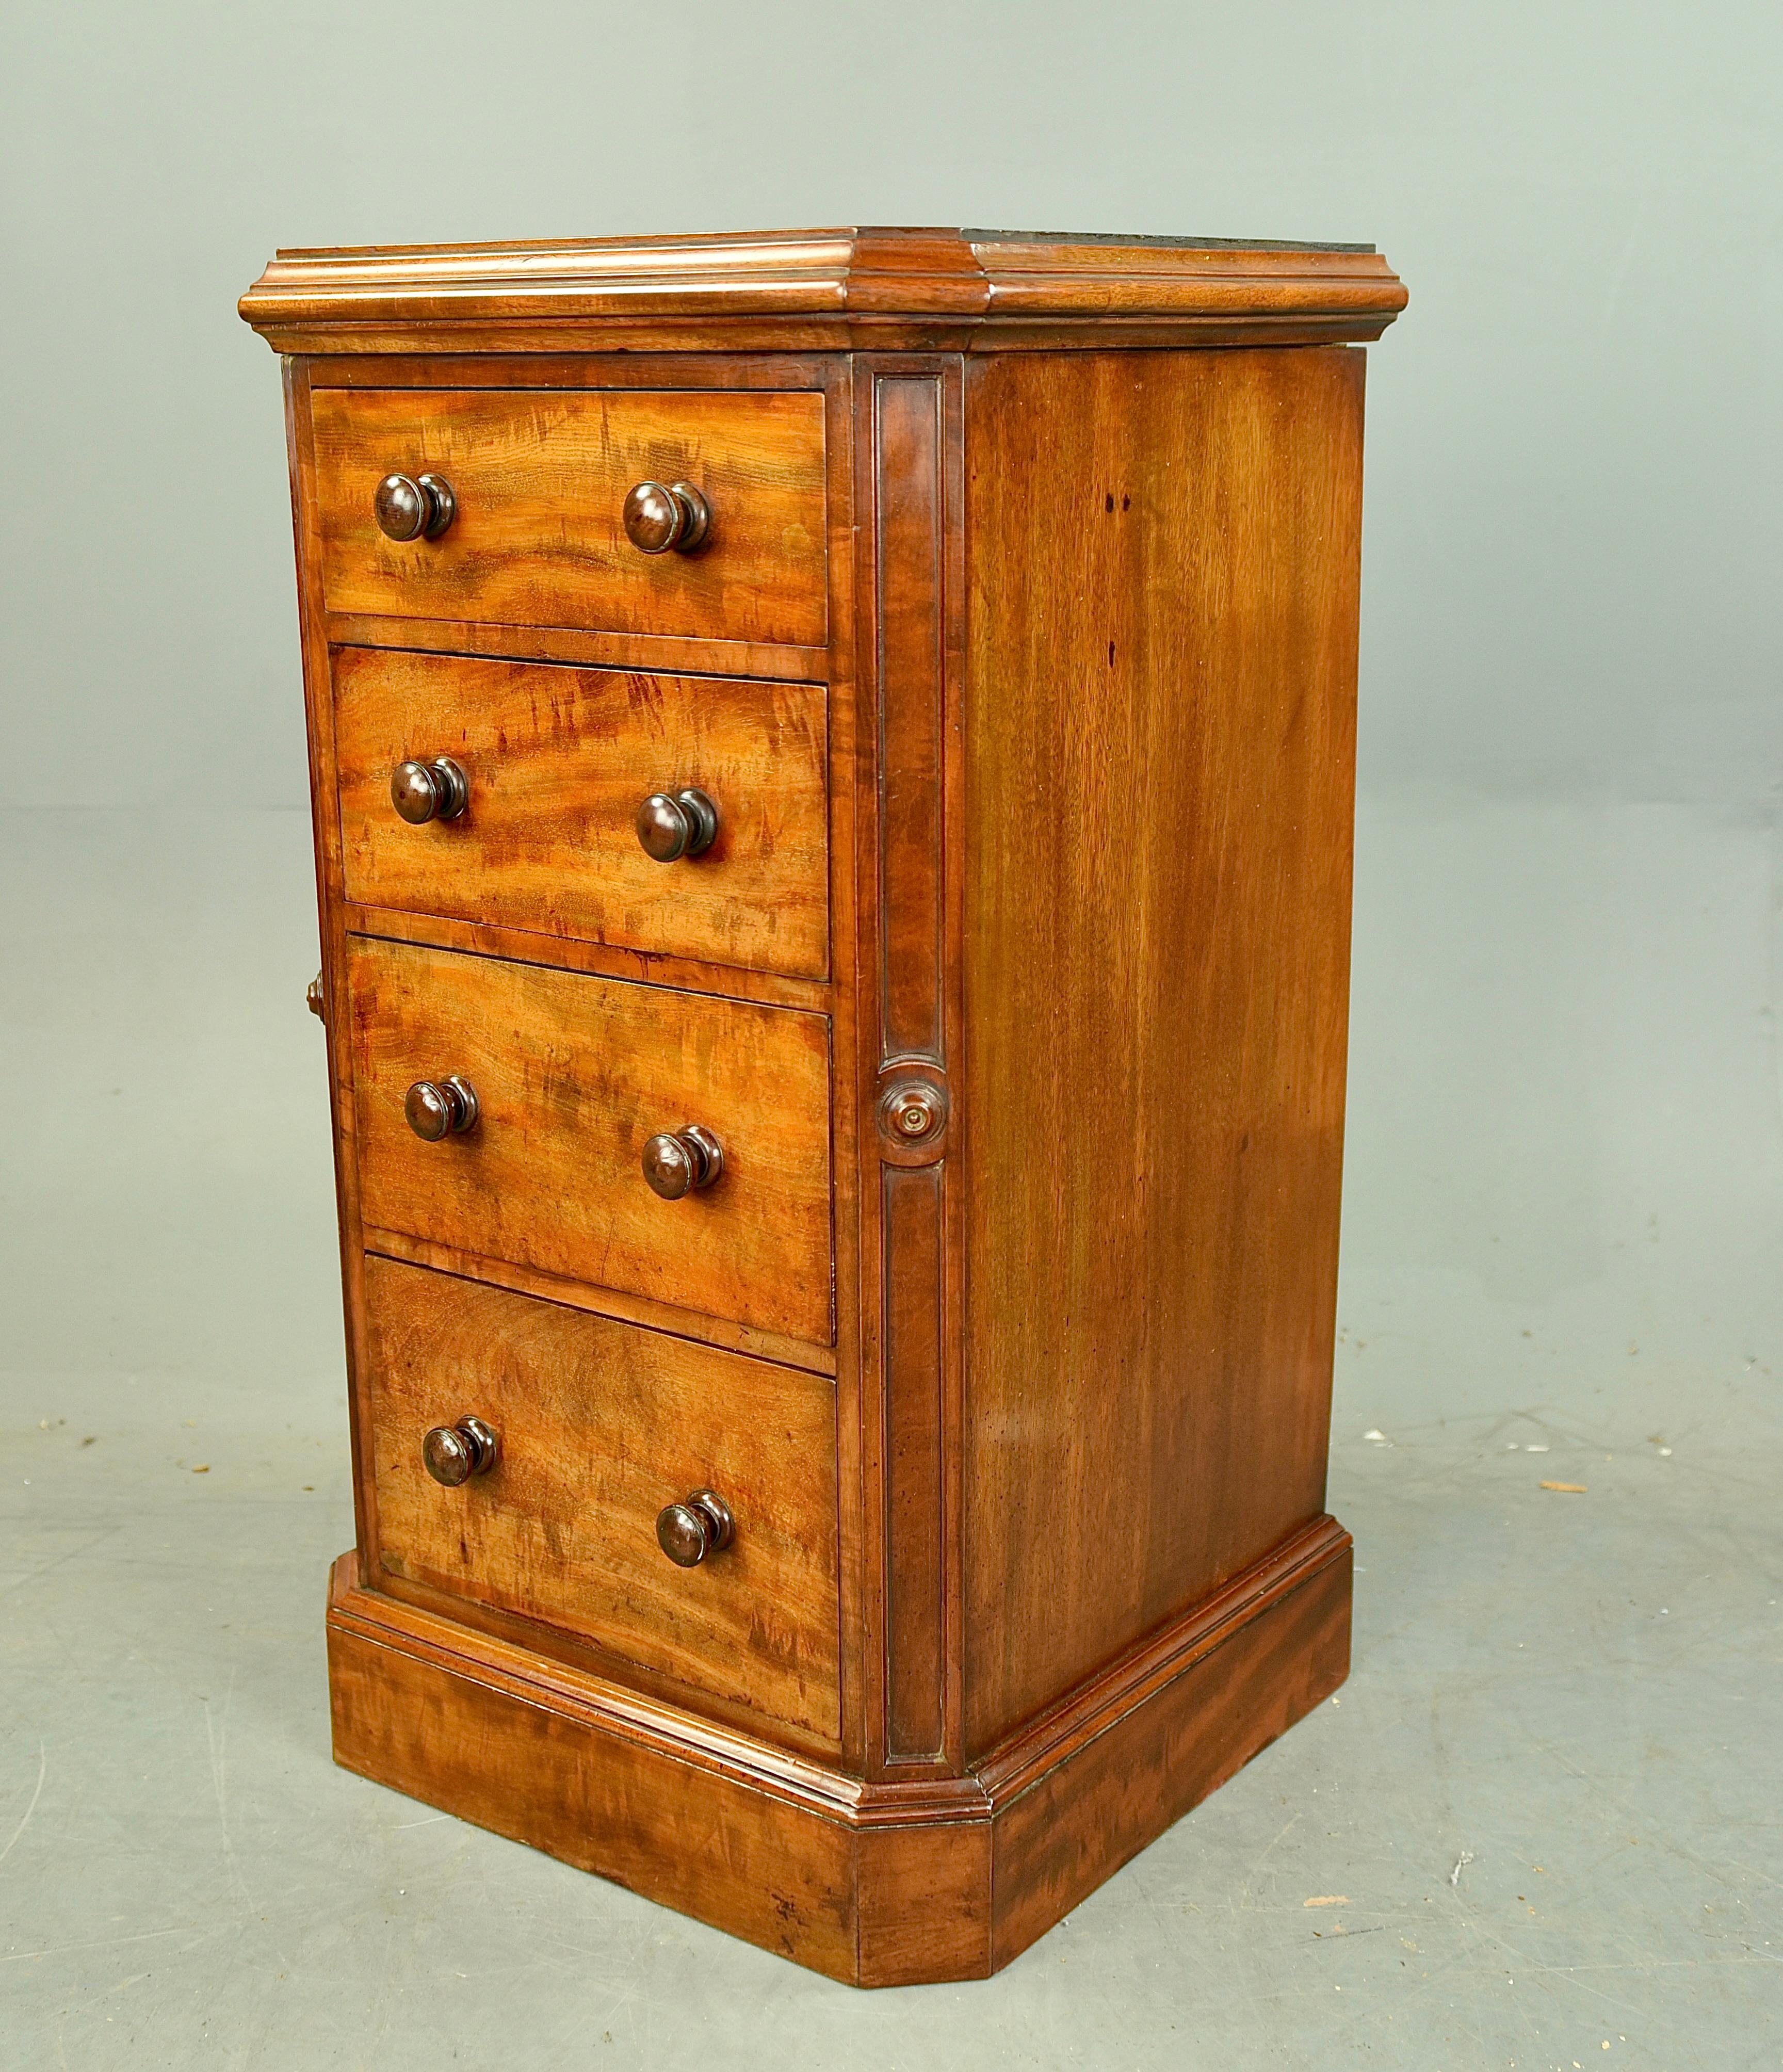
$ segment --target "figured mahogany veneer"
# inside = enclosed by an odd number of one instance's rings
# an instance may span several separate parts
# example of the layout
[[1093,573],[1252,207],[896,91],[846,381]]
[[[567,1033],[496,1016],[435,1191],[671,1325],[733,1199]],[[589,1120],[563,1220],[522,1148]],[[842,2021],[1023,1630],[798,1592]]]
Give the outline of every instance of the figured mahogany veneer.
[[[595,391],[444,392],[396,388],[318,393],[313,417],[324,598],[331,611],[819,645],[824,639],[826,593],[823,399],[810,393],[701,394]],[[642,556],[622,529],[626,497],[642,480],[695,480],[713,508],[710,533],[693,554]],[[366,487],[394,470],[436,472],[452,485],[456,515],[442,536],[393,541],[380,531]]]
[[[833,1388],[826,1379],[380,1258],[367,1264],[366,1297],[381,1567],[388,1572],[563,1629],[614,1655],[834,1742],[839,1734],[838,1601]],[[717,1489],[737,1519],[733,1558],[705,1561],[692,1576],[666,1560],[655,1537],[658,1515],[689,1490]],[[442,1490],[423,1469],[425,1433],[469,1412],[489,1423],[500,1443],[495,1466],[455,1490]]]
[[351,1391],[359,1544],[337,1566],[327,1616],[336,1757],[353,1768],[856,1984],[982,1977],[1009,1959],[1343,1679],[1349,1657],[1350,1542],[1324,1510],[1342,1132],[1360,521],[1362,354],[1406,298],[1369,249],[861,228],[745,236],[279,254],[241,307],[285,356],[316,823]]
[[[348,953],[346,1001],[351,1022],[362,1215],[368,1227],[402,1233],[825,1344],[832,1339],[828,1022],[812,1014],[385,941],[358,939]],[[659,1198],[642,1170],[648,1141],[691,1124],[713,1133],[723,1147],[724,1171],[717,1184],[676,1202]],[[468,1079],[479,1101],[475,1127],[434,1143],[419,1139],[405,1114],[409,1088],[449,1074]]]
[[[336,763],[346,896],[368,907],[448,917],[643,952],[821,980],[828,968],[828,742],[824,686],[537,665],[365,648],[338,650],[333,661]],[[644,800],[700,787],[717,805],[717,834],[702,853],[664,865],[641,847],[636,820]],[[411,827],[392,809],[391,773],[409,757],[451,756],[470,778],[470,802],[462,816]]]

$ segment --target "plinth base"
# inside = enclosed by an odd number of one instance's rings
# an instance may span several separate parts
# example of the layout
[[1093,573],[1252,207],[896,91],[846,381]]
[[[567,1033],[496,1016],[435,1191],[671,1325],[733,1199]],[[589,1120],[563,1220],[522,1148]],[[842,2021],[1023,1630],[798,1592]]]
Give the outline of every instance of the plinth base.
[[335,1564],[327,1620],[335,1756],[346,1767],[846,1983],[870,1987],[984,1978],[1008,1963],[1146,1845],[1341,1684],[1348,1671],[1351,1592],[1350,1536],[1325,1516],[1022,1729],[963,1778],[910,1785],[867,1784],[361,1587],[354,1552]]

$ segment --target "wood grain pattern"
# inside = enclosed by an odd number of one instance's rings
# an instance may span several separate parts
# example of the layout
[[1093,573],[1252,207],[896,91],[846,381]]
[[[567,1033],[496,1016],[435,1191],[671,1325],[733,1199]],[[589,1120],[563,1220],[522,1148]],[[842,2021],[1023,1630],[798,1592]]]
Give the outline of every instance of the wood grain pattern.
[[[958,1309],[960,1190],[948,1068],[959,1046],[959,876],[949,860],[950,816],[958,807],[960,370],[958,360],[869,360],[859,419],[872,610],[860,639],[878,721],[870,770],[873,864],[859,960],[871,1035],[861,1059],[869,1107],[877,1123],[862,1150],[881,1170],[878,1203],[867,1203],[863,1237],[879,1271],[862,1293],[872,1328],[867,1345],[880,1408],[873,1458],[881,1488],[884,1697],[877,1751],[888,1774],[958,1762],[959,1749],[958,1490],[962,1375]],[[936,1126],[917,1141],[902,1138],[881,1103],[916,1085],[936,1096]]]
[[830,845],[832,982],[828,1001],[832,1040],[832,1142],[834,1148],[833,1234],[836,1274],[835,1358],[837,1430],[837,1493],[842,1597],[843,1766],[857,1777],[863,1770],[868,1729],[865,1692],[869,1671],[863,1638],[872,1589],[861,1500],[864,1445],[860,1300],[860,1198],[865,1179],[854,1149],[859,1129],[860,1084],[846,1063],[855,1056],[861,1009],[852,972],[857,936],[857,775],[863,728],[856,656],[857,523],[853,426],[857,384],[853,362],[843,356],[814,363],[824,371],[829,578]]
[[944,1383],[945,1204],[942,1170],[931,1166],[910,1170],[889,1167],[882,1171],[885,1278],[883,1319],[886,1672],[885,1750],[887,1760],[940,1758],[946,1737],[946,1579],[943,1571],[946,1440]]
[[1287,1597],[1271,1601],[1210,1652],[1189,1656],[1178,1674],[1119,1717],[1107,1730],[1074,1750],[997,1811],[994,1851],[997,1895],[992,1968],[1004,1966],[1135,1855],[1344,1683],[1350,1660],[1351,1565],[1348,1547]]
[[1405,290],[1373,248],[1200,238],[1094,237],[867,226],[769,233],[279,252],[240,302],[240,314],[282,352],[561,352],[618,347],[638,351],[996,350],[1005,347],[1106,348],[1122,327],[1144,327],[1135,341],[1155,344],[1304,343],[1376,338],[1406,304]]
[[[349,648],[334,653],[336,758],[347,897],[383,909],[447,916],[708,962],[821,979],[828,971],[827,741],[824,687],[589,670]],[[704,854],[666,865],[645,855],[635,832],[637,807],[647,794],[702,787],[719,806],[719,836]],[[459,819],[410,826],[392,809],[390,773],[403,760],[452,756],[470,779],[470,806]]]
[[377,1256],[449,1273],[573,1308],[835,1379],[840,1366],[836,1349],[603,1286],[596,1286],[509,1260],[383,1227],[365,1231],[367,1248]]
[[1194,1601],[1322,1507],[1335,1288],[1345,1029],[1360,477],[1362,356],[1341,352],[998,360],[974,367],[967,412],[971,491],[966,1093],[972,1123],[968,1338],[973,1357],[966,1447],[968,1745],[979,1751],[1123,1646]]
[[[943,231],[848,232],[280,256],[243,311],[293,362],[287,380],[351,1370],[359,1550],[339,1572],[328,1627],[340,1760],[854,1984],[985,1976],[1341,1679],[1348,1655],[1348,1536],[1323,1511],[1342,1112],[1361,430],[1361,354],[1405,299],[1371,251]],[[700,781],[741,796],[709,868],[654,865],[627,845],[638,797]],[[650,559],[620,542],[622,496],[641,478],[700,481],[719,512],[709,550]],[[393,760],[453,753],[473,771],[474,810],[459,826],[401,827],[383,801]],[[742,1537],[688,1574],[656,1552],[654,1512],[699,1482],[729,1487]],[[396,548],[372,527],[377,479],[429,468],[454,480],[460,516],[438,542]],[[724,1139],[727,1170],[711,1192],[660,1202],[639,1170],[646,1137],[698,1121]],[[505,1452],[491,1478],[447,1492],[418,1473],[419,1434],[470,1412],[496,1424]],[[482,1099],[470,1134],[424,1145],[401,1119],[409,1083],[458,1071]]]
[[376,1490],[370,1470],[372,1451],[363,1349],[363,1250],[357,1161],[354,1149],[351,1050],[345,1014],[347,933],[340,894],[340,836],[334,769],[333,713],[328,651],[323,629],[321,541],[316,512],[314,456],[309,403],[309,364],[287,360],[282,368],[298,595],[322,976],[327,1003],[327,1075],[343,1313],[343,1319],[356,1544],[369,1547],[376,1533]]
[[347,1767],[511,1839],[520,1840],[839,1980],[852,1980],[857,1966],[852,1838],[847,1826],[803,1803],[762,1791],[758,1778],[705,1761],[602,1701],[598,1687],[523,1655],[357,1590],[351,1561],[337,1566],[327,1630],[335,1759]]
[[972,1766],[972,1781],[999,1807],[1009,1806],[1178,1681],[1202,1660],[1335,1564],[1349,1563],[1351,1537],[1335,1519],[1321,1513],[1188,1611],[1156,1630],[1069,1690]]
[[875,505],[875,618],[880,741],[878,754],[881,1063],[909,1056],[943,1064],[945,931],[942,812],[944,640],[943,582],[947,516],[943,499],[943,389],[939,372],[874,372],[872,421]]
[[1230,1611],[1190,1620],[1103,1684],[1076,1729],[1049,1739],[1036,1758],[1021,1737],[976,1778],[868,1784],[362,1588],[353,1555],[335,1564],[327,1622],[337,1761],[849,1984],[877,1986],[983,1977],[1000,1967],[1341,1682],[1348,1659],[1348,1536],[1309,1530],[1259,1565],[1230,1592]]
[[992,1970],[992,1831],[986,1806],[972,1819],[906,1825],[889,1822],[858,1828],[855,1838],[857,1969],[849,1983],[869,1988],[988,1977]]
[[347,933],[499,957],[516,961],[548,963],[557,968],[787,1007],[822,1013],[834,1008],[837,994],[827,980],[797,979],[737,966],[720,966],[569,937],[543,937],[536,931],[507,928],[486,921],[379,908],[342,901],[342,915]]
[[327,640],[334,647],[374,647],[554,663],[580,667],[804,681],[821,680],[829,657],[827,648],[603,631],[597,629],[556,627],[328,611],[322,615]]
[[[824,641],[826,598],[823,398],[807,393],[470,391],[318,389],[312,398],[325,598],[332,612],[554,626],[809,646]],[[695,481],[710,500],[713,515],[709,541],[695,553],[641,554],[626,540],[619,520],[627,492],[644,479]],[[443,474],[457,495],[458,516],[441,539],[402,543],[387,540],[374,523],[372,492],[385,474]]]
[[[366,1272],[380,1564],[395,1572],[576,1631],[624,1658],[834,1740],[839,1729],[834,1398],[825,1379],[422,1269],[373,1258]],[[720,1491],[737,1520],[733,1544],[692,1571],[674,1566],[656,1544],[655,1520],[663,1507],[704,1486]],[[421,1436],[468,1412],[497,1431],[501,1449],[494,1470],[454,1490],[433,1483],[421,1462]]]
[[[359,938],[347,957],[359,1174],[364,1223],[824,1344],[833,1338],[830,1185],[828,1023],[814,1015]],[[645,1184],[639,1164],[646,1139],[692,1122],[715,1131],[725,1149],[725,1171],[716,1186],[677,1201],[661,1201]],[[407,1128],[402,1104],[410,1083],[456,1072],[468,1077],[481,1102],[481,1119],[470,1135],[427,1144]]]

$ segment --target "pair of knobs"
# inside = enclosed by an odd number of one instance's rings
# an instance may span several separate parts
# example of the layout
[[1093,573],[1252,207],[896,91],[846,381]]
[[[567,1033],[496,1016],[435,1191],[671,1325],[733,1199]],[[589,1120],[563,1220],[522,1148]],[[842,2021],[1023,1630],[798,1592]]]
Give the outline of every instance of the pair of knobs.
[[[732,1544],[735,1530],[733,1516],[725,1500],[711,1490],[701,1489],[663,1509],[656,1521],[656,1537],[663,1552],[680,1567],[693,1567]],[[431,1478],[443,1486],[457,1488],[494,1469],[499,1457],[499,1441],[493,1429],[482,1419],[466,1415],[452,1425],[433,1428],[425,1434],[421,1448],[423,1464]]]
[[[635,485],[627,495],[622,510],[622,524],[628,541],[639,552],[653,556],[668,552],[691,553],[707,539],[712,524],[711,506],[701,491],[685,481],[667,484],[648,479]],[[450,528],[457,514],[457,498],[450,483],[440,475],[425,472],[416,477],[394,472],[379,483],[373,500],[375,520],[384,535],[398,543],[438,539]]]
[[[659,792],[645,798],[637,812],[635,825],[639,844],[651,858],[664,863],[704,853],[715,841],[720,822],[716,803],[705,790],[688,787],[674,794]],[[470,804],[470,780],[463,767],[450,757],[438,757],[429,762],[410,760],[400,764],[392,776],[392,801],[401,819],[419,826],[433,820],[452,820],[462,816]]]
[[[722,1174],[725,1160],[721,1141],[703,1127],[692,1124],[677,1132],[651,1136],[644,1147],[642,1160],[643,1174],[651,1190],[665,1200],[678,1200],[692,1192],[711,1186]],[[437,1143],[472,1130],[479,1118],[479,1104],[474,1086],[461,1075],[450,1075],[438,1081],[423,1080],[409,1086],[405,1099],[405,1116],[413,1133],[425,1141]]]

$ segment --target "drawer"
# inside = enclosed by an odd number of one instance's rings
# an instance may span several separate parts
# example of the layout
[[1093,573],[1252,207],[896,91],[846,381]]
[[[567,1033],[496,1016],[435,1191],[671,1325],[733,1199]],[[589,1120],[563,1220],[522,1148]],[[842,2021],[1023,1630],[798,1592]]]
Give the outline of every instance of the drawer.
[[[824,686],[649,675],[346,647],[334,653],[335,745],[347,897],[380,908],[448,916],[795,976],[824,977],[828,969],[827,729]],[[692,787],[705,792],[717,808],[717,833],[701,853],[663,863],[641,848],[636,817],[644,799]],[[468,803],[455,817],[410,824],[392,804],[392,776],[401,763],[443,756],[457,762],[468,779]]]
[[[317,389],[310,399],[325,604],[335,612],[814,646],[826,639],[824,398],[811,392]],[[643,553],[627,541],[621,516],[629,491],[642,482],[692,483],[710,507],[708,536],[693,552]],[[455,508],[439,537],[394,541],[378,528],[373,496],[384,477],[428,473],[449,483]]]
[[[349,948],[348,994],[361,1209],[367,1225],[824,1346],[833,1342],[829,1125],[829,1023],[824,1016],[359,937]],[[714,1135],[723,1151],[713,1182],[672,1200],[659,1198],[641,1170],[647,1143],[693,1124]],[[410,1087],[460,1076],[475,1092],[477,1119],[468,1130],[424,1141],[405,1118]]]
[[[836,1445],[833,1389],[821,1378],[375,1256],[366,1260],[366,1320],[380,1558],[388,1572],[563,1629],[680,1683],[834,1740],[839,1729]],[[657,1542],[657,1517],[665,1507],[708,1488],[721,1497],[733,1520],[730,1544],[687,1568],[671,1562]],[[469,1416],[482,1420],[497,1441],[494,1464],[454,1487],[435,1482],[422,1464],[424,1435]]]

